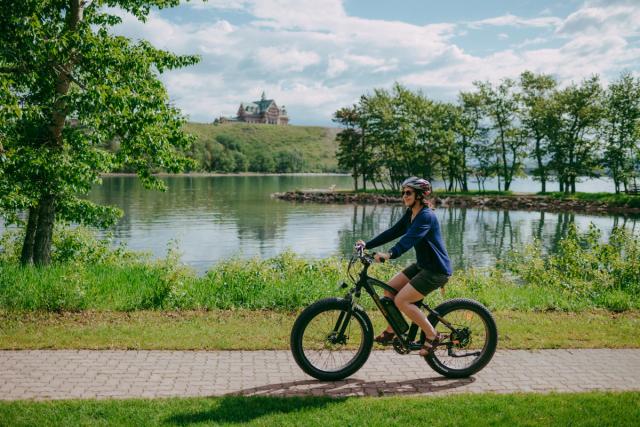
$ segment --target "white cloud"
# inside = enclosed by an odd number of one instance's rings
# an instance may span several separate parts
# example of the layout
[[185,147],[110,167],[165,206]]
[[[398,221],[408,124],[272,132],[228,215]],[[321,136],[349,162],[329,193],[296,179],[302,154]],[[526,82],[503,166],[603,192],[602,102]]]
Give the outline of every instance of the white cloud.
[[197,10],[206,9],[218,9],[241,10],[245,9],[249,6],[250,2],[245,0],[193,0],[186,4],[190,7]]
[[[195,120],[209,120],[221,114],[234,114],[240,101],[256,99],[264,89],[268,96],[287,106],[293,123],[330,123],[331,114],[340,107],[357,101],[359,96],[377,87],[389,87],[396,81],[453,99],[458,91],[471,89],[473,80],[497,80],[503,77],[516,77],[525,69],[552,74],[566,83],[597,73],[615,77],[622,69],[638,69],[639,43],[631,37],[639,35],[636,22],[640,22],[640,4],[626,2],[585,4],[564,18],[553,16],[522,17],[507,13],[492,18],[471,22],[464,21],[423,25],[348,16],[340,0],[321,2],[306,0],[216,0],[204,3],[191,3],[190,9],[204,7],[215,17],[209,10],[243,10],[243,21],[233,21],[233,14],[207,22],[174,21],[159,12],[153,12],[145,25],[126,13],[118,32],[129,36],[148,39],[156,46],[180,53],[199,53],[204,60],[196,66],[168,73],[162,77],[174,102]],[[511,40],[511,48],[487,53],[462,48],[466,41],[473,40],[480,31],[490,31],[494,38]],[[526,29],[527,38],[523,41],[516,36]]]
[[349,67],[345,61],[341,59],[334,57],[330,57],[328,65],[327,72],[328,77],[332,78],[337,76],[348,70]]
[[293,49],[270,47],[259,49],[257,53],[257,59],[262,66],[271,71],[290,72],[299,72],[312,65],[320,63],[320,56],[316,53],[312,51],[304,51]]
[[640,34],[640,28],[638,24],[640,21],[640,3],[634,5],[630,4],[615,4],[603,6],[584,7],[573,13],[568,16],[557,30],[558,34],[570,36],[578,34],[590,34],[594,35],[613,34],[624,37],[636,35]]
[[559,25],[563,21],[556,17],[548,17],[532,18],[528,19],[519,17],[511,14],[504,14],[506,15],[470,22],[468,24],[470,28],[479,28],[485,26],[502,26],[525,27],[554,27]]
[[526,39],[522,42],[515,45],[514,48],[520,49],[528,46],[537,45],[545,43],[549,41],[549,39],[544,37],[537,37],[530,39]]

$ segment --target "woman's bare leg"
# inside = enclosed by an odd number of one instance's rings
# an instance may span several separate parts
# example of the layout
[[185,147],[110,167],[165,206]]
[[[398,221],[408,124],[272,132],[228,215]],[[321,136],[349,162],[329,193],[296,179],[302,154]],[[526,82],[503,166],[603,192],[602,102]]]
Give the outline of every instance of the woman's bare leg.
[[[408,283],[410,279],[402,272],[398,272],[388,283],[388,285],[395,289],[399,291]],[[384,296],[394,299],[395,297],[391,292],[384,290]],[[394,332],[391,326],[387,324],[386,332]]]
[[[398,272],[388,283],[388,285],[399,291],[408,283],[410,279],[402,272]],[[390,292],[385,290],[383,295],[391,298],[394,299],[394,296]]]
[[394,301],[397,307],[424,331],[424,332],[429,340],[436,338],[437,333],[424,314],[417,306],[412,303],[422,300],[425,297],[410,284],[407,285],[403,287],[396,297]]

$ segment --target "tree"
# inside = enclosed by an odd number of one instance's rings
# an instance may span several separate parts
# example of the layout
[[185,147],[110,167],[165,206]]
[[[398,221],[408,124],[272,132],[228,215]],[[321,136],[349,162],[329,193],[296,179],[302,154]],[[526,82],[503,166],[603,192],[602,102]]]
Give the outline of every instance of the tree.
[[456,144],[455,129],[460,120],[460,112],[454,105],[447,103],[434,103],[428,102],[427,107],[428,117],[418,120],[418,126],[425,129],[426,141],[422,144],[424,148],[422,152],[423,157],[418,157],[418,162],[423,165],[424,172],[419,174],[412,173],[411,175],[417,175],[432,179],[433,175],[432,171],[439,164],[442,178],[445,182],[445,187],[452,192],[461,173],[462,161],[462,153]]
[[[100,182],[100,174],[121,167],[134,169],[147,188],[163,189],[165,185],[151,174],[158,168],[177,173],[191,162],[180,154],[190,143],[190,138],[182,132],[183,117],[172,107],[158,75],[166,70],[193,64],[199,59],[193,56],[178,56],[155,48],[145,41],[136,42],[110,34],[109,28],[122,21],[106,7],[120,7],[144,22],[152,6],[160,8],[177,5],[180,0],[4,0],[0,12],[0,80],[3,160],[0,164],[0,204],[3,216],[14,221],[18,212],[27,211],[28,215],[21,263],[49,264],[50,260],[52,229],[55,221],[70,221],[99,226],[108,226],[116,221],[120,213],[117,209],[96,205],[78,196],[88,192],[92,184]],[[105,150],[104,145],[116,139],[121,143],[116,154]]]
[[408,106],[404,104],[408,95],[402,87],[396,84],[392,92],[382,89],[375,89],[372,95],[361,98],[361,118],[366,130],[366,140],[367,152],[370,163],[376,167],[370,170],[377,170],[379,178],[390,185],[392,189],[397,189],[399,184],[407,175],[407,171],[410,166],[411,157],[408,145],[412,140],[415,144],[415,137],[407,110]]
[[521,121],[527,137],[533,141],[533,154],[537,167],[533,170],[533,174],[541,183],[541,191],[546,193],[546,183],[549,177],[548,152],[549,138],[557,134],[554,127],[557,121],[549,115],[553,113],[550,104],[551,96],[556,87],[556,82],[552,76],[543,74],[537,75],[529,71],[524,71],[520,77],[520,83],[522,95]]
[[276,164],[274,159],[271,153],[258,152],[254,154],[252,159],[250,163],[249,169],[254,172],[262,172],[271,173],[276,171]]
[[281,173],[293,173],[302,171],[305,167],[305,160],[303,154],[299,151],[294,149],[293,151],[281,151],[277,152],[275,156],[276,160],[276,172]]
[[475,164],[471,170],[477,181],[478,187],[478,191],[485,192],[485,181],[490,177],[495,176],[499,166],[493,159],[495,158],[495,148],[492,144],[484,143],[480,141],[470,147],[471,153],[475,161]]
[[526,140],[522,138],[519,132],[513,131],[516,126],[515,120],[518,109],[519,96],[514,91],[515,82],[510,79],[503,79],[495,89],[490,82],[475,82],[483,99],[483,103],[486,114],[492,122],[495,135],[494,141],[497,147],[497,154],[500,166],[498,174],[504,179],[504,190],[508,191],[515,175],[519,172],[522,165],[521,161],[524,154],[524,144]]
[[361,168],[362,159],[364,155],[363,150],[364,144],[359,114],[357,104],[350,107],[345,107],[340,109],[334,113],[333,121],[338,123],[344,127],[336,136],[338,147],[336,154],[339,166],[344,169],[350,170],[354,183],[355,190],[358,191],[358,179],[363,172],[363,168]]
[[616,193],[620,192],[621,183],[626,190],[629,180],[634,175],[634,161],[637,155],[638,129],[640,122],[640,79],[634,79],[630,73],[623,73],[618,80],[610,84],[604,97],[603,114],[603,120],[601,132],[605,148],[604,164],[609,170],[613,179]]
[[553,141],[550,147],[553,158],[552,162],[558,176],[560,191],[575,193],[575,187],[577,176],[592,176],[600,151],[600,142],[597,133],[602,117],[601,97],[602,91],[598,77],[595,76],[585,80],[579,85],[573,84],[554,94],[554,114],[559,120],[557,137]]
[[462,191],[468,191],[468,174],[470,170],[468,164],[468,156],[471,155],[471,147],[480,140],[485,140],[487,129],[482,125],[483,115],[483,100],[481,94],[477,92],[460,92],[458,99],[459,117],[455,130],[457,135],[456,142],[460,155],[459,178],[461,185]]

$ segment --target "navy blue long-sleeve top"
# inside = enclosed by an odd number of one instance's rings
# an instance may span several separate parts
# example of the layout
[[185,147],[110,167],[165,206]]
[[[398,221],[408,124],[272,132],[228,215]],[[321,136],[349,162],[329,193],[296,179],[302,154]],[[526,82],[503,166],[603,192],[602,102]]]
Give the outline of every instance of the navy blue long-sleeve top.
[[411,221],[412,210],[408,209],[401,219],[393,226],[366,243],[366,248],[373,248],[382,245],[402,236],[400,240],[389,251],[392,259],[397,258],[411,248],[415,247],[417,263],[420,268],[451,276],[453,271],[449,257],[443,241],[438,220],[432,209],[425,207]]

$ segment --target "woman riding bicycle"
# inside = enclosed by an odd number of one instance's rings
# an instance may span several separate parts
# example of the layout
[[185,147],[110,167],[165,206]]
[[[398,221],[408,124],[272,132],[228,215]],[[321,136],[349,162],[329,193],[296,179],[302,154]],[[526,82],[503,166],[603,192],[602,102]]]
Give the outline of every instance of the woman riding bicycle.
[[[425,197],[431,193],[431,185],[426,179],[411,177],[402,182],[402,195],[404,204],[408,209],[401,219],[393,226],[366,243],[360,239],[356,244],[369,248],[374,248],[401,237],[397,244],[387,253],[377,253],[374,258],[377,262],[397,258],[412,247],[415,247],[417,261],[394,276],[388,284],[399,291],[394,300],[397,307],[423,330],[427,338],[420,354],[424,356],[443,339],[436,331],[419,308],[413,303],[421,300],[430,292],[445,285],[452,274],[451,263],[441,235],[440,228],[436,215],[426,202]],[[381,344],[390,344],[394,338],[393,330],[390,325],[374,340]],[[390,292],[385,291],[385,296],[395,298]]]

